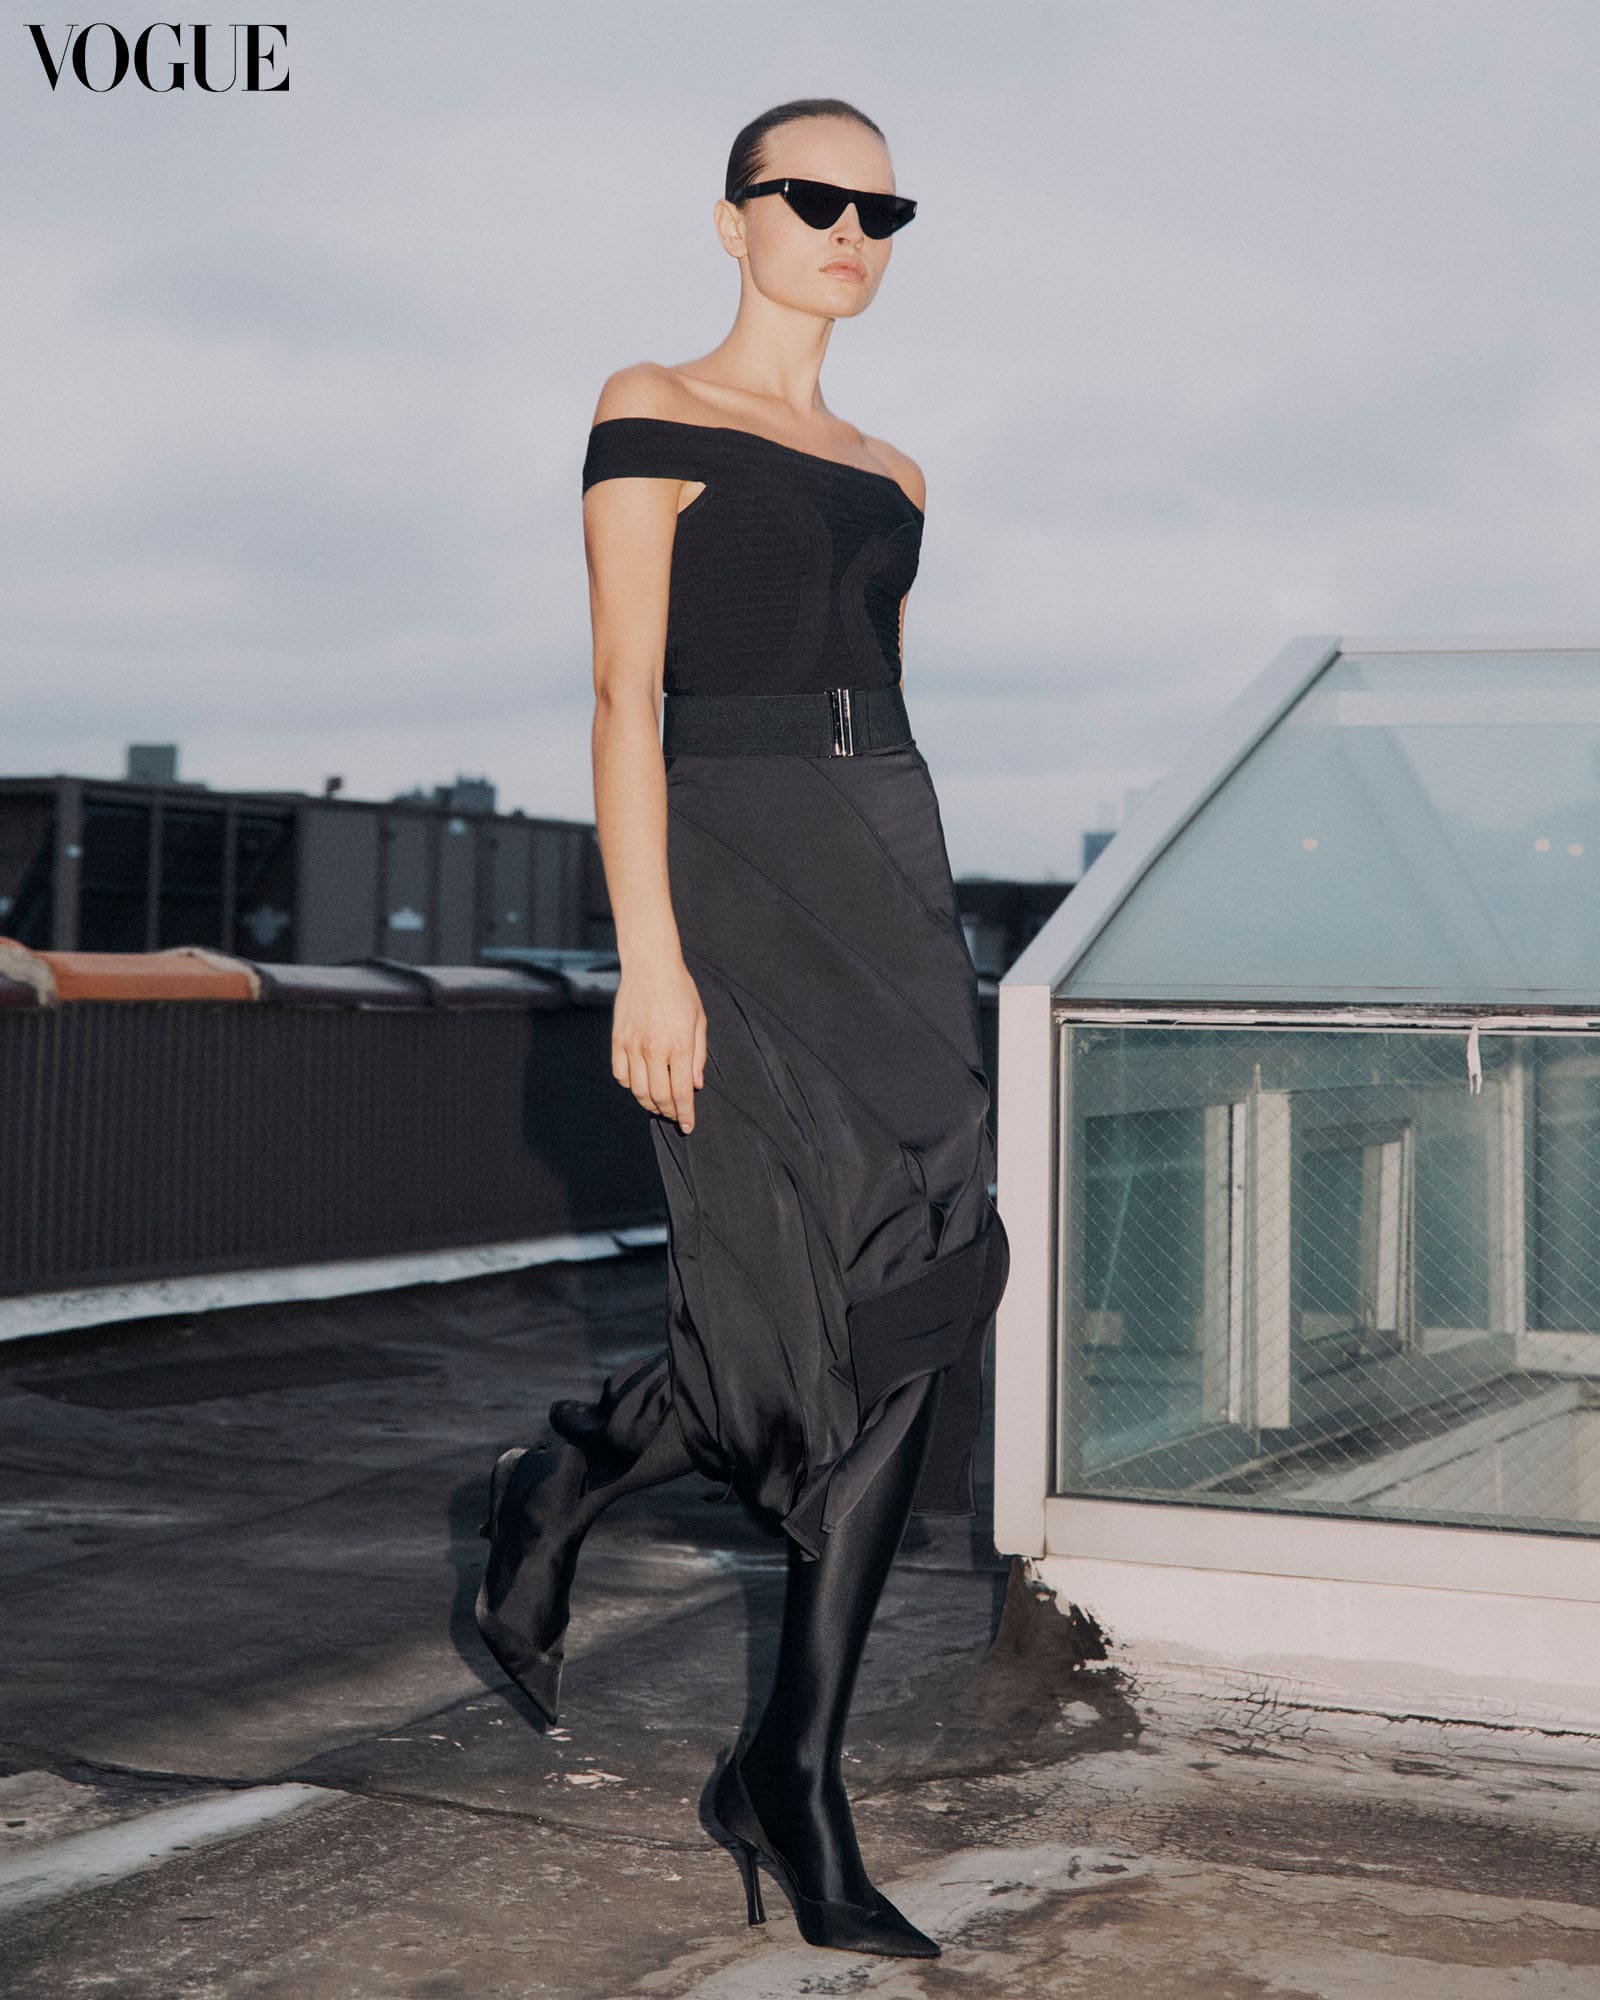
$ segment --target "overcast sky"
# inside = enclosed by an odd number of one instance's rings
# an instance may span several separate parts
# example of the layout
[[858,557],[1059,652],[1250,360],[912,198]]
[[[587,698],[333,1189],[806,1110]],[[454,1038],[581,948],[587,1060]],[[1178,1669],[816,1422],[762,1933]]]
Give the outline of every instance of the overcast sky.
[[[334,771],[359,798],[485,773],[504,807],[589,819],[591,680],[578,475],[601,381],[633,360],[684,361],[716,345],[737,307],[737,275],[710,223],[732,137],[752,115],[793,95],[843,95],[885,127],[900,188],[922,204],[867,315],[837,326],[822,378],[831,409],[913,454],[929,480],[922,568],[907,611],[905,688],[959,873],[1076,876],[1082,831],[1156,777],[1293,634],[1600,630],[1599,4],[1587,0],[1073,0],[773,5],[322,0],[290,7],[288,95],[52,94],[22,23],[42,19],[56,44],[72,14],[0,0],[3,772],[120,775],[127,741],[178,740],[181,775],[223,786],[319,788]],[[101,15],[135,31],[161,9]]]

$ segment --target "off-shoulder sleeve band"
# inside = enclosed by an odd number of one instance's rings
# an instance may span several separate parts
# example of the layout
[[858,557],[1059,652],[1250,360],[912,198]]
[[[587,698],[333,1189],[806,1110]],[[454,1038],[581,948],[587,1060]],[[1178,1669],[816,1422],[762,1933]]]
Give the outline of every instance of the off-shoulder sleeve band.
[[613,418],[598,423],[591,429],[582,475],[582,488],[585,493],[592,484],[608,478],[638,476],[687,480],[701,477],[695,440],[685,434],[695,427],[677,425],[663,420],[639,418]]

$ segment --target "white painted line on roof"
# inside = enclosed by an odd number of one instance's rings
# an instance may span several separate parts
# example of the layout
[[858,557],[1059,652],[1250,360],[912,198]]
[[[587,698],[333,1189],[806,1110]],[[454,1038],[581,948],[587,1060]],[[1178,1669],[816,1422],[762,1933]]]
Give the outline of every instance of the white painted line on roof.
[[549,1262],[596,1260],[666,1240],[666,1225],[659,1223],[375,1258],[303,1264],[262,1270],[181,1276],[105,1287],[89,1287],[0,1299],[0,1342],[28,1338],[77,1327],[180,1312],[197,1312],[241,1305],[315,1299],[386,1290],[422,1282],[447,1282]]
[[134,1819],[71,1836],[0,1862],[0,1917],[14,1916],[21,1911],[158,1867],[181,1852],[231,1839],[275,1820],[331,1802],[344,1794],[311,1785],[287,1784],[220,1793],[151,1811]]

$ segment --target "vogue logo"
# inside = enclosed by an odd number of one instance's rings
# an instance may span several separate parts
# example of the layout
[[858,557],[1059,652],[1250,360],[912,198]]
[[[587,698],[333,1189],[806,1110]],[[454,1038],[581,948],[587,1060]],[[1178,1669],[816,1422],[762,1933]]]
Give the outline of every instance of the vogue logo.
[[[159,95],[185,90],[190,73],[198,89],[223,94],[237,85],[247,92],[287,91],[290,87],[286,56],[287,24],[228,23],[230,74],[225,82],[218,79],[222,58],[211,24],[156,22],[144,28],[131,43],[118,27],[103,21],[85,25],[69,24],[58,52],[52,52],[43,24],[27,24],[53,92],[69,68],[81,86],[100,94],[118,88],[131,71],[141,86]],[[162,37],[160,49],[152,56],[152,37]],[[263,38],[281,36],[281,47]],[[157,76],[152,74],[152,60],[160,66]],[[240,41],[243,35],[242,81]],[[263,81],[264,73],[278,80]]]

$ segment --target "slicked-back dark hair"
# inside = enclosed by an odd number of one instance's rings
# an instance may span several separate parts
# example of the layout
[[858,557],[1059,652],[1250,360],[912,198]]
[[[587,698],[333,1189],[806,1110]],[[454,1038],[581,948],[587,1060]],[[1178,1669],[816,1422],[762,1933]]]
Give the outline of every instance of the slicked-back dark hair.
[[883,131],[870,117],[848,102],[833,98],[810,98],[790,101],[768,110],[745,126],[735,139],[728,162],[724,195],[730,200],[741,186],[762,176],[766,135],[779,126],[805,118],[831,116],[851,119],[883,138]]

